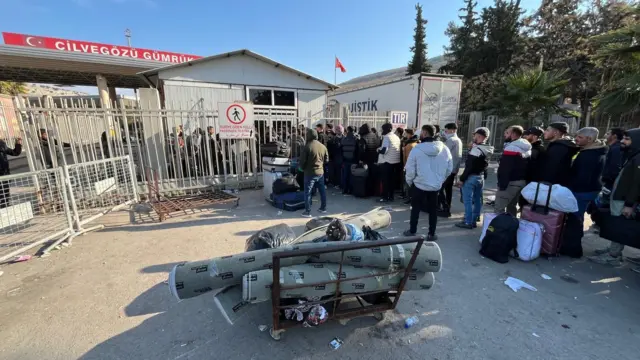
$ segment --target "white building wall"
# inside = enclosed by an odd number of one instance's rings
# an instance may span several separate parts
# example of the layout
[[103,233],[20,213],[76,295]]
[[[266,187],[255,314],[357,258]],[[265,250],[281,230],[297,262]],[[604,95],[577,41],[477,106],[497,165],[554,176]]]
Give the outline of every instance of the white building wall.
[[161,70],[158,77],[163,80],[180,80],[224,84],[238,84],[250,86],[276,87],[326,91],[327,86],[314,80],[274,66],[265,62],[246,55],[239,55],[227,58],[198,63],[190,66]]
[[416,116],[418,106],[419,84],[419,76],[413,76],[407,79],[368,88],[332,95],[328,98],[331,100],[335,99],[342,104],[346,104],[352,113],[375,111],[383,115],[390,111],[405,111],[409,113],[408,126],[415,127],[417,123]]
[[166,109],[171,110],[204,110],[213,111],[218,110],[218,102],[232,102],[238,100],[245,100],[245,96],[244,87],[239,85],[227,85],[197,82],[166,80],[164,83],[165,105]]
[[322,91],[318,91],[298,90],[297,94],[298,100],[298,116],[304,118],[315,118],[324,116],[324,109],[327,102],[327,97],[326,92]]

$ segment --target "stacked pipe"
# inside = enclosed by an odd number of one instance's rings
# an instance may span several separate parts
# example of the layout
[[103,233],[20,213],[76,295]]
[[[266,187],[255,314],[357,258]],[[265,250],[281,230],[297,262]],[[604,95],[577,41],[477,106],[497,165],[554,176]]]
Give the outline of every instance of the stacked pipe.
[[[276,248],[264,249],[199,261],[182,263],[175,266],[169,274],[169,285],[172,293],[178,300],[190,298],[218,289],[215,300],[226,319],[231,323],[249,309],[251,304],[270,300],[273,277],[272,262],[274,253],[284,251],[318,249],[339,246],[345,242],[310,242],[315,237],[322,236],[326,230],[326,225],[308,232],[294,240],[294,244]],[[404,274],[402,271],[391,275],[381,275],[390,271],[406,268],[416,248],[417,243],[410,243],[344,251],[344,258],[340,252],[330,252],[317,255],[281,258],[280,265],[279,281],[282,286],[318,283],[339,279],[347,279],[341,283],[341,292],[354,294],[381,290],[392,290],[397,288]],[[406,291],[431,289],[435,282],[434,272],[439,272],[442,265],[442,256],[439,246],[432,242],[423,242],[405,287]],[[281,291],[281,298],[306,298],[331,295],[336,291],[335,283],[321,286],[304,287]],[[389,213],[383,210],[374,211],[345,221],[360,226],[366,225],[378,229],[388,226],[391,221]],[[354,280],[350,279],[370,275],[376,276]],[[343,260],[342,272],[339,271],[339,262]]]

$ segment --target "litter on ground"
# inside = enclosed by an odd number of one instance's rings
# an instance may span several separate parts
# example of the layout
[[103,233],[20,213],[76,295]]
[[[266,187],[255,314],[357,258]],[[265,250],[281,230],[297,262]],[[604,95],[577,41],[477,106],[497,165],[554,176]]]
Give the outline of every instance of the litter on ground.
[[529,284],[519,279],[511,277],[508,277],[504,282],[504,284],[508,286],[515,292],[523,288],[525,288],[535,292],[537,292],[537,289]]

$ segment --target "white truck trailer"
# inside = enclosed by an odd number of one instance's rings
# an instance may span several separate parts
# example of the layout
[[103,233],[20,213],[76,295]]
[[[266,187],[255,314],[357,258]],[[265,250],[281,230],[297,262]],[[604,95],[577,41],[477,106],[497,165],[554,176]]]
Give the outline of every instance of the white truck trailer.
[[459,109],[462,76],[421,73],[381,81],[362,85],[345,86],[329,94],[329,101],[333,100],[342,105],[346,105],[351,114],[376,112],[384,116],[391,111],[402,111],[408,113],[407,127],[417,128],[425,124],[430,124],[443,126],[450,122],[457,122]]

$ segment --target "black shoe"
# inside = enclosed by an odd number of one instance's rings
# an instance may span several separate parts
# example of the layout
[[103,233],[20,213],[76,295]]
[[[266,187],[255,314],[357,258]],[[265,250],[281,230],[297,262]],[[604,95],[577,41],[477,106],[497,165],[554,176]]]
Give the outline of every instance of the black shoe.
[[402,235],[408,237],[417,235],[415,234],[417,233],[413,233],[409,230],[405,230],[407,231],[404,231]]
[[473,229],[474,227],[474,225],[468,224],[464,222],[459,222],[461,223],[456,223],[455,226],[460,228],[467,229]]
[[402,203],[406,205],[407,205],[411,204],[411,200],[410,198],[408,199],[407,200]]
[[434,234],[430,234],[428,235],[426,240],[429,241],[437,241],[438,239],[437,235]]
[[388,199],[382,198],[377,202],[384,203],[390,202]]
[[445,210],[442,210],[437,212],[437,216],[447,218],[451,217],[451,213],[450,212]]
[[476,223],[480,222],[481,220],[480,216],[478,216],[475,220]]

